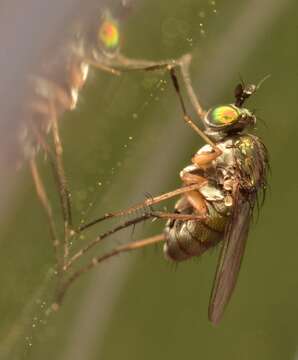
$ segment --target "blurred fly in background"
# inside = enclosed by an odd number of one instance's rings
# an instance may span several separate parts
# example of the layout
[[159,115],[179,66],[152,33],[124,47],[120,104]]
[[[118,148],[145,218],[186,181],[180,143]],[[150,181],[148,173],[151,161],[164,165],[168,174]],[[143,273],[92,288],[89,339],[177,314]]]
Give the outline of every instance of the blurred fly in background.
[[[56,270],[59,278],[59,287],[64,288],[62,278],[68,274],[68,269],[77,255],[70,254],[71,242],[75,237],[79,235],[82,229],[77,229],[72,219],[71,193],[68,183],[63,158],[63,146],[59,129],[59,121],[64,113],[76,109],[80,92],[87,79],[90,66],[113,75],[120,76],[123,71],[171,71],[176,67],[181,69],[182,78],[192,99],[193,93],[186,65],[190,60],[190,55],[184,55],[177,59],[170,59],[162,61],[154,61],[128,58],[120,52],[120,34],[119,22],[113,17],[107,8],[86,17],[80,17],[78,22],[74,22],[73,26],[67,28],[58,45],[48,53],[42,54],[40,64],[34,73],[28,76],[28,82],[27,97],[25,101],[24,114],[25,121],[22,125],[20,138],[24,156],[28,160],[37,195],[47,217],[56,260]],[[64,228],[62,239],[53,212],[53,208],[43,180],[38,169],[36,157],[40,148],[50,163],[59,194]],[[52,139],[49,143],[48,136],[50,132]]]

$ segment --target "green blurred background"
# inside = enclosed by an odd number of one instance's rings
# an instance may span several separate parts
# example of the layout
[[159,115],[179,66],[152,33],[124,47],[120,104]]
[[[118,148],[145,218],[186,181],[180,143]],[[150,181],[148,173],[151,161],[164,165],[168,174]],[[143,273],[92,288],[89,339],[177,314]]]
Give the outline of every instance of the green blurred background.
[[[269,149],[272,170],[265,204],[252,226],[238,284],[221,324],[216,328],[207,321],[207,307],[218,254],[218,249],[198,260],[186,262],[176,267],[164,260],[161,247],[119,256],[103,264],[80,279],[70,290],[60,311],[49,316],[46,311],[52,300],[55,285],[48,278],[55,261],[49,239],[47,224],[36,197],[28,169],[24,168],[18,175],[21,181],[1,222],[0,280],[1,285],[0,310],[0,359],[110,360],[115,359],[226,359],[298,359],[298,284],[297,265],[298,247],[297,227],[298,177],[296,140],[298,128],[297,101],[298,28],[297,19],[298,2],[293,0],[235,1],[153,0],[139,3],[129,17],[121,24],[123,41],[122,52],[129,57],[159,60],[191,52],[193,56],[191,72],[195,89],[205,107],[233,101],[233,90],[241,75],[247,82],[257,82],[268,73],[272,75],[248,104],[266,124],[258,123],[257,134],[261,136]],[[145,198],[145,193],[158,194],[179,187],[179,170],[189,163],[191,155],[204,143],[183,123],[178,102],[167,73],[127,73],[119,77],[93,71],[80,99],[78,110],[64,115],[61,128],[65,149],[65,165],[73,196],[76,223],[93,218],[106,212],[124,208]],[[131,231],[124,232],[106,241],[106,247],[159,233],[164,224],[148,222]],[[40,165],[50,193],[54,201],[57,221],[60,217],[57,195],[46,163],[40,157]],[[106,227],[98,226],[80,240],[82,244]],[[174,200],[167,203],[169,210]],[[112,227],[117,221],[107,224]]]

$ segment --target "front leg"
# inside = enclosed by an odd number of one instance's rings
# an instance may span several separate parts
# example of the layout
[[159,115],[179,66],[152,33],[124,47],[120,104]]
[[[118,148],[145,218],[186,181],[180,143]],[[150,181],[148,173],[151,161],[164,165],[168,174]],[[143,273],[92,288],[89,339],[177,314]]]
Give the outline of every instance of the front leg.
[[199,167],[199,168],[204,169],[208,168],[211,164],[213,160],[214,160],[222,154],[222,150],[221,150],[216,146],[215,145],[212,152],[207,152],[198,154],[198,153],[193,156],[191,160],[193,164],[194,164]]
[[201,215],[205,215],[208,213],[208,209],[206,205],[206,201],[203,195],[200,193],[199,188],[204,185],[208,184],[208,180],[204,177],[199,175],[194,174],[186,169],[185,169],[180,172],[181,181],[182,180],[185,185],[189,185],[196,184],[199,186],[198,190],[193,190],[188,192],[184,195],[193,208]]

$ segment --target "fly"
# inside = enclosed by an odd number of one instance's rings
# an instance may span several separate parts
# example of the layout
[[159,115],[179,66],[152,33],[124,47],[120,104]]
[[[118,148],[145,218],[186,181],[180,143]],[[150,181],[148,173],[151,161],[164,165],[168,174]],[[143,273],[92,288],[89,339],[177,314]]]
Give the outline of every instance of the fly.
[[[140,59],[132,59],[123,55],[120,48],[121,36],[119,23],[107,9],[98,14],[94,14],[92,21],[74,26],[75,30],[70,32],[50,54],[44,54],[44,61],[28,79],[28,97],[25,104],[24,115],[25,121],[22,129],[20,138],[24,156],[28,160],[37,195],[48,220],[52,242],[56,255],[56,261],[61,272],[66,263],[69,256],[70,238],[74,228],[72,217],[71,194],[65,171],[63,159],[63,144],[61,140],[59,128],[59,120],[64,112],[76,109],[80,92],[87,80],[90,66],[117,76],[126,71],[144,71],[169,70],[174,67],[180,67],[181,59],[171,59],[163,61],[155,61]],[[50,163],[55,178],[60,199],[64,228],[63,240],[59,239],[59,232],[54,220],[52,206],[37,165],[36,156],[39,149],[43,151]],[[52,137],[53,149],[47,138],[49,132]]]
[[[138,249],[163,241],[164,256],[171,261],[178,262],[200,256],[205,252],[221,243],[221,248],[209,303],[208,319],[214,324],[218,324],[230,299],[237,281],[244,252],[254,206],[260,193],[265,192],[268,166],[268,154],[265,146],[260,138],[250,133],[249,129],[255,126],[257,119],[254,113],[243,106],[245,102],[260,86],[264,79],[257,85],[245,85],[243,82],[236,86],[234,94],[235,98],[234,103],[216,106],[206,111],[202,107],[192,88],[188,71],[191,58],[189,54],[183,58],[180,68],[187,92],[198,116],[204,124],[205,129],[201,130],[187,113],[175,69],[170,68],[170,74],[182,108],[184,121],[207,143],[191,157],[191,163],[180,172],[182,186],[176,190],[148,199],[125,210],[109,213],[79,228],[78,233],[104,220],[129,214],[143,208],[149,209],[142,216],[125,222],[101,235],[71,257],[64,267],[65,272],[71,268],[76,261],[105,238],[122,229],[150,218],[168,219],[163,233],[149,238],[117,247],[109,253],[93,258],[92,262],[75,271],[62,286],[58,294],[56,306],[61,302],[68,287],[82,274],[107,259],[120,253]],[[167,213],[153,210],[151,206],[176,196],[180,196],[172,213]]]

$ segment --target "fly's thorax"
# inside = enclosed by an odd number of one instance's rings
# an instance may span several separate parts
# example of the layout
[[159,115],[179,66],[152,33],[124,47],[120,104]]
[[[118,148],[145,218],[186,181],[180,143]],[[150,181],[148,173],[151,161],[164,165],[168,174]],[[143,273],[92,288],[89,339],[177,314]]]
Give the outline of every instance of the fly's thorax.
[[248,191],[256,191],[260,188],[265,187],[267,174],[268,160],[267,150],[262,142],[258,137],[248,134],[237,137],[234,142],[235,152],[235,156],[237,160],[237,169],[240,173],[241,185],[242,188]]

